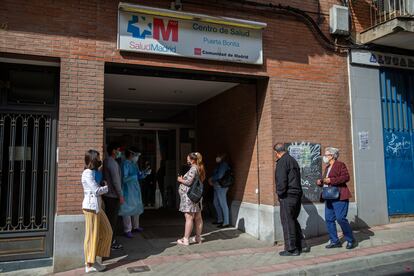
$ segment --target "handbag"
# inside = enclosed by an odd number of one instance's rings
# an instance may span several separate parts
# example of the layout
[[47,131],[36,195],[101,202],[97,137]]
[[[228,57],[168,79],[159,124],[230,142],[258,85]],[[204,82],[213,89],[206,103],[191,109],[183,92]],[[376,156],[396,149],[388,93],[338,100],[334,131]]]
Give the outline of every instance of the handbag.
[[331,200],[338,199],[340,195],[340,192],[339,187],[333,186],[329,186],[327,187],[323,187],[322,194],[322,198],[326,200]]
[[193,183],[187,193],[187,195],[192,202],[196,204],[199,203],[202,197],[203,193],[203,184],[200,180],[198,174]]
[[218,180],[219,185],[224,188],[230,187],[234,182],[235,179],[233,173],[231,169],[227,169],[223,177],[222,178]]

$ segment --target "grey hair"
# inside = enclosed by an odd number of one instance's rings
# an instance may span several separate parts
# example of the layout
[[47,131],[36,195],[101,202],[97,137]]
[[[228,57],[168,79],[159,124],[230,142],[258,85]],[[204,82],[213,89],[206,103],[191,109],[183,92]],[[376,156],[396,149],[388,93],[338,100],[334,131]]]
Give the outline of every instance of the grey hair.
[[286,152],[286,149],[284,144],[282,143],[276,143],[273,148],[275,152],[279,153]]
[[327,147],[325,150],[325,151],[330,153],[330,155],[331,153],[333,157],[336,161],[339,157],[339,149],[332,147]]

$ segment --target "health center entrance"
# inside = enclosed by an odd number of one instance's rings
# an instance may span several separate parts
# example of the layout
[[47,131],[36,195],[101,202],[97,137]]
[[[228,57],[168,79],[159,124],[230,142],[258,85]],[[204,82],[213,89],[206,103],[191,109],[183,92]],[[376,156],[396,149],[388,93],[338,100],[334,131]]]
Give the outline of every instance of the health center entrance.
[[[104,92],[104,147],[115,141],[124,149],[134,146],[141,154],[139,164],[141,171],[151,167],[151,174],[140,183],[145,210],[139,222],[144,227],[155,224],[165,228],[169,217],[179,218],[178,231],[182,231],[182,215],[178,212],[179,202],[177,175],[184,173],[184,167],[188,153],[198,151],[202,153],[207,172],[207,177],[211,176],[215,166],[216,153],[227,153],[230,158],[236,179],[235,183],[228,193],[228,202],[236,201],[241,202],[246,190],[258,185],[248,176],[257,172],[255,152],[257,137],[258,111],[263,103],[265,88],[258,92],[258,83],[262,80],[255,76],[243,76],[230,74],[202,72],[178,69],[107,63],[105,67]],[[213,196],[212,188],[207,185],[203,202],[205,217],[214,217]],[[170,222],[170,229],[166,235],[176,235],[171,227],[175,222]],[[262,78],[266,83],[268,78]]]

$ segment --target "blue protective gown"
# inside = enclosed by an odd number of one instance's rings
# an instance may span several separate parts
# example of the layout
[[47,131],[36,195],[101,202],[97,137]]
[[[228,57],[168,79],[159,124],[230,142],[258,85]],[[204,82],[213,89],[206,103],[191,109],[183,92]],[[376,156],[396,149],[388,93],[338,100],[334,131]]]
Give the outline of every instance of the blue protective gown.
[[146,177],[145,173],[141,172],[136,164],[130,160],[124,160],[121,167],[122,171],[122,186],[123,194],[125,201],[120,207],[119,216],[128,216],[139,215],[143,213],[144,209],[142,199],[141,190],[140,185],[138,181]]

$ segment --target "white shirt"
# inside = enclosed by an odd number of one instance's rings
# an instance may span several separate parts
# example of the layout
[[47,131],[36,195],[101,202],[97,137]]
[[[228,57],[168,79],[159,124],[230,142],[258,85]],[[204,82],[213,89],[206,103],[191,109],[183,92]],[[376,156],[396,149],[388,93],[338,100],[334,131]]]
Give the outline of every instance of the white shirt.
[[99,212],[101,204],[101,195],[107,193],[108,191],[108,186],[104,186],[102,187],[97,184],[94,178],[94,174],[92,170],[88,169],[85,169],[82,174],[81,182],[82,182],[84,193],[84,199],[82,204],[82,208],[85,209],[89,210],[93,210],[97,213]]
[[[332,165],[330,165],[327,169],[326,178],[328,178],[332,167]],[[327,187],[330,185],[324,184],[323,187]]]

